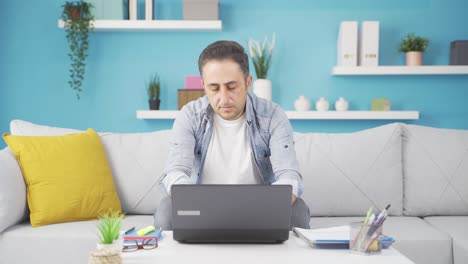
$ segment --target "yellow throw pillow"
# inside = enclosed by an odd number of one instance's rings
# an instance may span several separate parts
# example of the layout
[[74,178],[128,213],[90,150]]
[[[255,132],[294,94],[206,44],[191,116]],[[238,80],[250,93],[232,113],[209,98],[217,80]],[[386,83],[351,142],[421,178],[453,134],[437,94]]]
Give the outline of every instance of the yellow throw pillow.
[[21,168],[27,187],[27,198],[30,211],[30,220],[33,227],[56,223],[94,219],[101,213],[111,210],[121,212],[121,205],[115,189],[112,173],[104,148],[97,133],[93,129],[89,129],[85,132],[60,136],[16,136],[8,134],[2,135],[5,141],[16,156]]

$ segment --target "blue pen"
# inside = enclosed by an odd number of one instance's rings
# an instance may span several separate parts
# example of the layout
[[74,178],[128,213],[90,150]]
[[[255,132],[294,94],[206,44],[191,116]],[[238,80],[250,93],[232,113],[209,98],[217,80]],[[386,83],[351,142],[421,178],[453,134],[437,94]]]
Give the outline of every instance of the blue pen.
[[135,231],[135,227],[130,228],[129,230],[125,231],[124,235],[125,234],[126,235],[133,231],[134,229]]
[[161,227],[160,226],[157,230],[156,228],[155,234],[156,232],[156,237],[159,239],[163,238],[162,237],[162,231],[163,231]]
[[383,219],[387,217],[388,213],[389,212],[387,212],[391,205],[389,203],[386,208],[381,211],[381,212],[375,220],[376,224],[380,224],[382,220]]

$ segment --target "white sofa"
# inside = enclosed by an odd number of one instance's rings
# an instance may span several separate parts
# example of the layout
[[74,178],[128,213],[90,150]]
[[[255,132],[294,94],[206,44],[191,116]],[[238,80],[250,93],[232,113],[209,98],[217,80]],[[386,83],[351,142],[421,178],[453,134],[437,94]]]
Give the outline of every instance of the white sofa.
[[[394,123],[353,133],[332,134],[328,133],[295,133],[296,149],[305,186],[303,197],[311,209],[311,228],[330,227],[360,220],[370,206],[382,208],[390,203],[389,217],[384,226],[384,233],[395,238],[394,247],[416,263],[468,263],[468,131],[444,129]],[[0,151],[0,263],[86,263],[90,251],[95,248],[97,241],[96,221],[71,222],[32,228],[27,219],[26,189],[19,166],[10,150],[6,148]],[[126,217],[123,228],[147,226],[153,222],[152,214],[156,209],[162,195],[156,183],[163,170],[168,151],[169,130],[155,132],[127,134],[99,133],[109,158],[116,186]],[[11,133],[18,135],[58,135],[79,132],[75,130],[44,126],[14,119],[11,123]]]

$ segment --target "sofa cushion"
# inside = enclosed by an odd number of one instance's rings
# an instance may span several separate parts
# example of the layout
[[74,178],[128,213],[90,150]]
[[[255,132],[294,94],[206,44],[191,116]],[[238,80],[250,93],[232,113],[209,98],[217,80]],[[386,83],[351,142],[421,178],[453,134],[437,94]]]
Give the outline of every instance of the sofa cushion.
[[324,133],[309,133],[305,134],[295,133],[295,146],[300,169],[304,183],[304,192],[302,197],[309,206],[312,216],[358,216],[366,212],[370,206],[382,210],[387,204],[391,204],[389,215],[401,215],[403,198],[401,144],[401,124],[395,123],[353,133],[332,134]]
[[[88,263],[88,258],[91,251],[95,249],[98,242],[98,235],[97,220],[85,221],[56,224],[32,228],[29,223],[22,223],[8,229],[4,233],[0,234],[0,263],[56,263],[79,264]],[[153,216],[130,216],[125,217],[121,230],[126,230],[132,227],[140,228],[153,224]]]
[[12,120],[10,123],[10,132],[12,135],[35,136],[57,136],[62,135],[82,132],[83,130],[55,127],[49,126],[39,125],[29,122],[21,120]]
[[86,220],[95,218],[101,213],[111,210],[120,212],[121,208],[120,202],[115,189],[114,182],[108,160],[99,136],[94,130],[89,129],[85,132],[58,136],[16,136],[4,133],[3,138],[15,155],[20,165],[27,187],[27,196],[30,212],[30,220],[33,227],[55,223]]
[[424,220],[437,229],[451,236],[452,238],[453,247],[454,263],[457,264],[466,263],[468,260],[468,216],[437,216],[433,217],[425,217]]
[[[430,225],[419,217],[412,217],[396,216],[394,217],[388,217],[383,226],[383,233],[394,238],[395,242],[392,246],[415,263],[437,263],[452,264],[452,244],[450,236],[438,230]],[[312,217],[310,223],[310,229],[334,227],[337,226],[346,225],[351,222],[362,221],[364,217]]]
[[468,130],[443,129],[413,125],[404,125],[403,140],[404,187],[404,214],[412,216],[455,215],[468,215]]
[[9,148],[0,149],[0,233],[7,228],[21,221],[28,212],[26,204],[26,189],[20,168],[13,153],[11,152]]
[[[168,141],[170,130],[156,131],[158,132],[140,133],[99,133],[108,157],[117,191],[121,202],[123,212],[129,214],[153,214],[158,206],[163,194],[158,187],[158,180],[164,170],[165,164],[169,151],[169,145]],[[20,120],[13,120],[10,124],[10,129],[12,134],[23,135],[60,135],[79,132],[80,130],[62,128],[39,125]]]

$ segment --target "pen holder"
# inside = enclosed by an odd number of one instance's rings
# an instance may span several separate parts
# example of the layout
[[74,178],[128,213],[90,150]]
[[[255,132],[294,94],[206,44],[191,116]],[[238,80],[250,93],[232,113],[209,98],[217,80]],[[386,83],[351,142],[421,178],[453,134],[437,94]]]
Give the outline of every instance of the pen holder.
[[382,247],[380,239],[382,235],[382,224],[376,225],[378,224],[369,225],[362,222],[351,222],[350,225],[350,249],[351,253],[363,254],[364,255],[380,254]]

